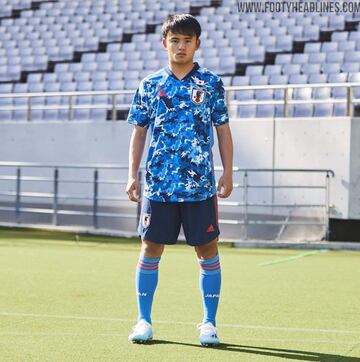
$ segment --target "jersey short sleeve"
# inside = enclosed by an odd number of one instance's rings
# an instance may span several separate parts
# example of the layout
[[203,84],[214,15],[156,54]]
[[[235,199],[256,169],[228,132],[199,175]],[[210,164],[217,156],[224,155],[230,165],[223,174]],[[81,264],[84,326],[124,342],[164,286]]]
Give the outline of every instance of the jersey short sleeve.
[[127,120],[128,123],[140,126],[141,127],[148,128],[150,119],[148,109],[148,96],[145,89],[145,83],[146,82],[142,81],[139,86],[134,96],[133,102],[130,107],[129,114]]
[[212,96],[212,107],[211,118],[214,125],[215,126],[220,126],[228,123],[229,121],[228,113],[226,105],[225,96],[225,92],[223,83],[220,77],[214,88],[214,92]]

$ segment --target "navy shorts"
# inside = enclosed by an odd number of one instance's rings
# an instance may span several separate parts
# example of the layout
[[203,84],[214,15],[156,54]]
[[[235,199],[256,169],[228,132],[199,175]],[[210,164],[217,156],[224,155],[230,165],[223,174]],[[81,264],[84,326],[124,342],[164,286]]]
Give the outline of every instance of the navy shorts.
[[160,202],[150,200],[144,197],[142,203],[142,207],[138,231],[139,234],[142,239],[162,244],[176,244],[181,226],[182,225],[186,240],[188,245],[195,246],[205,244],[217,238],[219,234],[218,219],[217,197],[216,195],[206,200],[195,202]]

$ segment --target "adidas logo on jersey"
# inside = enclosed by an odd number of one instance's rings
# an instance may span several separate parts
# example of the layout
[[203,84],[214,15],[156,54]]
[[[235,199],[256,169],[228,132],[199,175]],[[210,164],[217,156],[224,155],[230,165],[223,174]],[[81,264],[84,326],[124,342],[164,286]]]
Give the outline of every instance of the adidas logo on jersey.
[[221,296],[218,294],[207,294],[206,293],[205,298],[218,298]]

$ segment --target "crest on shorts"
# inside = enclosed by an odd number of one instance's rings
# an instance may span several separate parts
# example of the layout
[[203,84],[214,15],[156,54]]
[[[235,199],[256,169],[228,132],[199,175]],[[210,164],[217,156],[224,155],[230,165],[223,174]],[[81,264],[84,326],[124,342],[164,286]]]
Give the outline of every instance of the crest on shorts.
[[191,97],[192,101],[196,104],[200,104],[204,102],[205,96],[205,91],[197,88],[192,88],[192,92]]
[[144,215],[143,213],[142,220],[142,224],[144,228],[148,228],[150,224],[151,214],[149,214],[145,213]]

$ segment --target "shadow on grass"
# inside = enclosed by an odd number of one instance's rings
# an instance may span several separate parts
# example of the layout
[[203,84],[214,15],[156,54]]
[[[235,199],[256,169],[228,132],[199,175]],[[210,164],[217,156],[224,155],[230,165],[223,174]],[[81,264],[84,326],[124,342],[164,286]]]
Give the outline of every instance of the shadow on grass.
[[0,226],[0,240],[15,240],[20,239],[33,240],[37,241],[41,240],[50,241],[76,241],[76,235],[78,235],[78,241],[83,242],[92,242],[96,244],[101,244],[105,243],[122,245],[123,244],[128,244],[141,245],[138,237],[130,238],[122,238],[117,236],[103,235],[95,235],[85,232],[73,232],[57,230],[48,230],[32,228],[28,228],[4,227]]
[[[218,350],[243,353],[244,354],[248,353],[268,357],[278,357],[291,360],[308,361],[333,362],[337,361],[348,362],[360,362],[360,358],[354,357],[350,357],[339,355],[329,354],[316,352],[297,350],[264,347],[244,345],[220,343],[220,345],[212,348]],[[153,340],[146,345],[164,344],[168,344],[189,346],[199,348],[210,348],[196,344],[186,343],[164,340]]]

